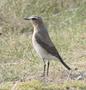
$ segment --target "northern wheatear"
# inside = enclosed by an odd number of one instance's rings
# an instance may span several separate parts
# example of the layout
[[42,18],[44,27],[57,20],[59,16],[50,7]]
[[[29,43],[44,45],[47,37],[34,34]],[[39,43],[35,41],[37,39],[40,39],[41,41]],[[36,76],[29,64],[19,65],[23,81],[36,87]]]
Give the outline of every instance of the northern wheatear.
[[[61,63],[69,70],[71,70],[71,68],[67,65],[66,64],[61,57],[58,52],[51,40],[48,33],[47,29],[44,24],[41,17],[37,16],[32,16],[30,17],[26,17],[23,19],[27,20],[31,20],[31,22],[34,28],[33,37],[32,35],[32,40],[33,46],[36,51],[43,60],[44,62],[44,68],[43,75],[45,75],[46,68],[47,70],[47,76],[49,72],[49,67],[50,61],[51,59],[55,59],[56,61],[57,57]],[[47,69],[46,67],[47,64]]]

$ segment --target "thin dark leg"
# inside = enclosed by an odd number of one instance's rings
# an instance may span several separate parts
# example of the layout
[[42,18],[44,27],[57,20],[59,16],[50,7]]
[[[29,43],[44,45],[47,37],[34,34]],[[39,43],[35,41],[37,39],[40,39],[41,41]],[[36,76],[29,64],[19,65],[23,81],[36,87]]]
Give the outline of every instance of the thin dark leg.
[[45,76],[46,66],[46,64],[43,58],[44,63],[44,67],[43,76]]
[[47,77],[49,73],[49,68],[50,62],[48,60],[47,67]]

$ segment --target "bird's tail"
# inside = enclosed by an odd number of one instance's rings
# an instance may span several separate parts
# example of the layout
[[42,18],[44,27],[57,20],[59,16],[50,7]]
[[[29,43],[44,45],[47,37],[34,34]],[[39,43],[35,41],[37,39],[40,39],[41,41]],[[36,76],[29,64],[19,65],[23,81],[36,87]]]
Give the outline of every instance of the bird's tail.
[[59,54],[58,57],[58,58],[63,65],[69,70],[71,70],[71,69],[63,60]]

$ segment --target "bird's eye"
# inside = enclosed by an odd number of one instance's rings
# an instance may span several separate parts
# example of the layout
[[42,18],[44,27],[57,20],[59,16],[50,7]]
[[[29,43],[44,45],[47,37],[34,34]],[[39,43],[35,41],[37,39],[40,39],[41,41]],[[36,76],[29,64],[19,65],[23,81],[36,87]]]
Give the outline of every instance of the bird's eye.
[[38,20],[36,18],[32,18],[32,20]]

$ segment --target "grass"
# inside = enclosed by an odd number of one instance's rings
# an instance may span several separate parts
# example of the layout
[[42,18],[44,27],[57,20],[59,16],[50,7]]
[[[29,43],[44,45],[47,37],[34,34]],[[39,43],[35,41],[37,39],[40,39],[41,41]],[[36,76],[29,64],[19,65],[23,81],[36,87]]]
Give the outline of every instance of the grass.
[[[21,0],[21,3],[20,0],[14,1],[16,0],[2,0],[0,4],[0,12],[1,10],[0,17],[0,21],[1,19],[0,26],[0,33],[1,31],[2,35],[0,35],[0,86],[0,90],[10,90],[14,87],[18,89],[16,90],[68,90],[72,89],[77,90],[85,90],[86,88],[86,84],[85,86],[86,81],[85,77],[81,80],[76,80],[76,76],[80,74],[81,73],[85,72],[86,64],[86,60],[85,62],[86,56],[86,50],[85,52],[86,46],[86,5],[85,0],[78,0],[76,3],[71,0],[71,7],[67,6],[68,2],[70,6],[70,2],[65,1],[64,5],[62,6],[61,7],[61,2],[58,0],[50,1],[42,0],[44,1],[36,0]],[[45,79],[39,76],[42,74],[43,67],[43,63],[38,56],[32,47],[31,38],[32,35],[30,34],[32,30],[32,26],[30,26],[30,23],[23,20],[23,17],[32,15],[34,14],[42,16],[47,27],[51,38],[64,60],[71,68],[78,68],[77,72],[76,70],[71,72],[72,76],[68,80],[68,73],[69,73],[59,62],[53,61],[51,63],[50,71],[49,75],[50,76]],[[16,86],[16,81],[19,81]],[[42,4],[39,3],[43,2],[42,3]],[[34,11],[38,10],[37,11],[37,12]]]
[[83,82],[81,81],[68,81],[67,83],[67,81],[61,84],[57,83],[59,84],[52,84],[52,83],[47,85],[47,84],[44,83],[46,82],[42,82],[37,80],[32,80],[34,81],[22,82],[20,84],[20,82],[16,84],[15,82],[15,84],[11,83],[10,82],[3,85],[4,84],[0,85],[1,89],[0,90],[71,90],[69,89],[78,90],[85,90],[86,89],[86,85],[84,81]]

